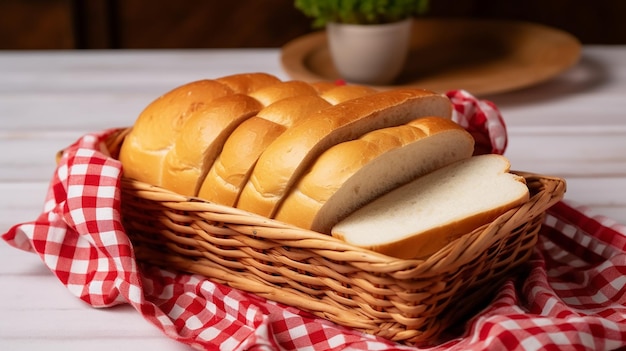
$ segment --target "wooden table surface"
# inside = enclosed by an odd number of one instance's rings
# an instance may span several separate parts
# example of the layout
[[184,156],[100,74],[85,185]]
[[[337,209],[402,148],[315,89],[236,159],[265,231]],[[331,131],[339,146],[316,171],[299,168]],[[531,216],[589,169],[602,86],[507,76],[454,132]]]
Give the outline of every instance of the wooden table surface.
[[[232,50],[0,52],[0,232],[4,233],[14,224],[35,219],[42,207],[48,183],[55,166],[54,153],[87,132],[131,125],[141,110],[156,97],[178,85],[201,78],[212,78],[235,73],[263,71],[288,79],[280,67],[279,51],[275,49],[234,49]],[[566,201],[587,206],[594,212],[626,224],[626,46],[585,46],[578,64],[552,80],[518,91],[485,97],[498,105],[508,125],[509,147],[506,153],[515,169],[565,177],[568,183]],[[165,337],[129,306],[120,306],[109,309],[93,309],[69,293],[34,254],[17,250],[0,242],[0,350],[37,350],[41,349],[86,350],[139,349],[184,350],[188,348]]]

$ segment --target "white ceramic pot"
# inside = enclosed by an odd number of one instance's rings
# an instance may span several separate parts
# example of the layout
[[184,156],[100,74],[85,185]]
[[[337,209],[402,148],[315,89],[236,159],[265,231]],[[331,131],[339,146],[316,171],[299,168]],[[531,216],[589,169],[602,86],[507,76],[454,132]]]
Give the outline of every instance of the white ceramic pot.
[[349,82],[362,84],[381,85],[391,84],[398,76],[403,68],[409,51],[412,25],[414,21],[411,18],[394,23],[377,25],[363,25],[332,23],[327,24],[327,33],[330,52],[335,67],[342,78]]

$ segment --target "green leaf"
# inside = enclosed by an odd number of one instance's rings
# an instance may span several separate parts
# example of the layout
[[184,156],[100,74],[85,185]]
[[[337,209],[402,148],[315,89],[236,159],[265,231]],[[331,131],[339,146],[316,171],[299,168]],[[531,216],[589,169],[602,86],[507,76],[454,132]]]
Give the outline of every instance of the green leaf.
[[294,6],[308,17],[313,19],[313,26],[319,28],[324,26],[329,22],[336,22],[358,24],[376,24],[393,22],[410,17],[424,14],[428,11],[430,0],[294,0]]

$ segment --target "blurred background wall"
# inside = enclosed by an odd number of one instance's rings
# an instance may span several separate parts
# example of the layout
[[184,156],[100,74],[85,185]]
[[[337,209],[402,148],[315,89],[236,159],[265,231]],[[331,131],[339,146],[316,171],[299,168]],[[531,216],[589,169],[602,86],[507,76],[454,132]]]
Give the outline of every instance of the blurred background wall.
[[[21,50],[72,49],[228,48],[251,47],[280,47],[290,40],[312,31],[309,20],[294,8],[291,0],[37,0],[0,0],[0,49]],[[626,0],[598,0],[590,1],[568,0],[432,0],[431,10],[427,17],[441,17],[521,20],[544,24],[568,31],[587,44],[626,44]]]

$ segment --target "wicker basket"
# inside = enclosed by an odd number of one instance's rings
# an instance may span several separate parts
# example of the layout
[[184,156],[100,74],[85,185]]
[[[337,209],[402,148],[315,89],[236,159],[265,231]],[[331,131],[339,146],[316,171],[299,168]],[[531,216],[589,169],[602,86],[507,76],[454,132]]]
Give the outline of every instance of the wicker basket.
[[[125,228],[136,249],[137,260],[187,272],[198,273],[220,283],[307,311],[341,325],[410,345],[417,345],[437,342],[445,330],[486,300],[501,280],[511,275],[531,254],[546,210],[564,196],[565,184],[563,179],[520,172],[526,179],[532,196],[529,202],[504,214],[491,223],[457,239],[426,260],[402,260],[355,247],[327,235],[301,229],[233,208],[183,196],[164,189],[129,179],[122,179],[122,211]],[[123,132],[110,138],[109,148],[114,157],[124,136]]]

